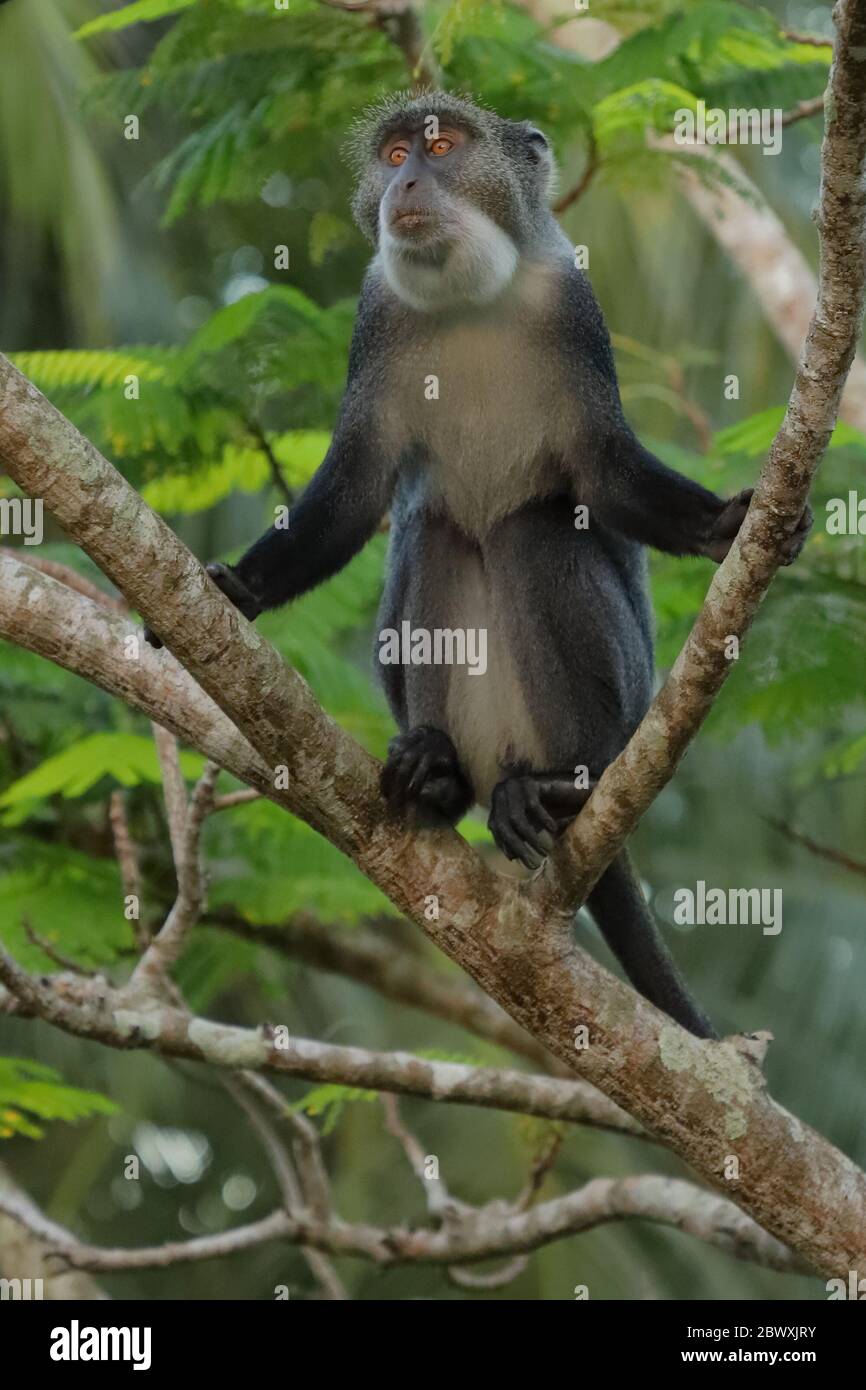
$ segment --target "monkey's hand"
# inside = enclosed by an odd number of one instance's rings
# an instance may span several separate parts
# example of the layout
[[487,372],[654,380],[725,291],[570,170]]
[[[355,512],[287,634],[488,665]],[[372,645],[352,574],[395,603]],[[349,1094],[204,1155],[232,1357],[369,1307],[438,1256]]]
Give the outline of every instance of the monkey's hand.
[[244,617],[252,622],[263,610],[263,605],[241,579],[232,567],[220,562],[211,562],[206,565],[206,570],[209,576]]
[[[753,489],[744,489],[734,496],[727,504],[716,520],[703,553],[719,563],[726,557],[746,515],[753,496]],[[794,531],[787,540],[783,552],[782,564],[788,566],[799,556],[813,522],[813,512],[807,504]]]
[[[242,581],[231,567],[220,562],[212,562],[206,565],[207,574],[241,613],[251,622],[262,610],[262,605]],[[144,630],[145,639],[154,649],[162,649],[163,643],[152,629],[146,626]]]

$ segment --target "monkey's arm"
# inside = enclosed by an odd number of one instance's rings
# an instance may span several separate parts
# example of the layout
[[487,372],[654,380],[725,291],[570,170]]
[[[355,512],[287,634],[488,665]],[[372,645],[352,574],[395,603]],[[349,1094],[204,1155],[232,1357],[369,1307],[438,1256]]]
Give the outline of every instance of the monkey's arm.
[[[396,473],[374,451],[372,424],[365,411],[358,411],[356,399],[346,401],[327,456],[289,515],[287,528],[272,527],[231,567],[213,564],[207,570],[246,616],[283,605],[341,570],[374,533],[388,506]],[[244,590],[254,601],[255,613],[247,612],[242,601]]]
[[[291,509],[286,527],[273,526],[250,547],[234,567],[216,561],[207,565],[208,574],[244,616],[252,621],[260,612],[279,606],[309,590],[343,568],[373,534],[388,507],[396,473],[376,450],[374,424],[360,398],[347,394],[328,453],[297,504]],[[148,642],[155,647],[163,645],[152,629],[144,629]]]
[[246,617],[252,617],[267,609],[278,607],[312,588],[341,570],[372,536],[388,508],[396,481],[397,461],[389,459],[377,443],[376,410],[381,397],[381,345],[388,342],[389,319],[370,275],[363,284],[349,354],[347,384],[332,442],[325,459],[291,512],[286,529],[271,528],[244,554],[236,566],[208,565],[208,573]]
[[[560,309],[575,388],[584,401],[591,447],[579,444],[575,452],[580,461],[574,472],[574,500],[588,505],[591,517],[636,541],[672,554],[706,556],[720,563],[725,558],[747,512],[753,491],[745,489],[727,501],[668,467],[641,445],[623,416],[612,348],[605,320],[585,274],[570,268],[564,283]],[[808,506],[788,543],[783,563],[790,564],[800,552],[813,519]]]
[[[727,501],[669,468],[645,449],[624,422],[608,436],[593,469],[594,476],[590,484],[590,515],[634,540],[672,554],[706,556],[720,563],[725,558],[748,510],[753,490],[745,489]],[[791,564],[801,550],[812,522],[811,510],[807,507],[785,550],[784,563]]]

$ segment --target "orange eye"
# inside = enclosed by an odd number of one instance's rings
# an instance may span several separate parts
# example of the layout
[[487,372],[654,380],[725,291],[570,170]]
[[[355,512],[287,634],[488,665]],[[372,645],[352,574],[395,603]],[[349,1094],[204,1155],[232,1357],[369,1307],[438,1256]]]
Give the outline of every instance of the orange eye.
[[430,153],[439,156],[447,155],[454,147],[454,142],[446,137],[439,137],[432,142],[430,146]]
[[407,147],[403,146],[396,146],[389,151],[387,158],[390,164],[397,166],[405,162],[409,152]]

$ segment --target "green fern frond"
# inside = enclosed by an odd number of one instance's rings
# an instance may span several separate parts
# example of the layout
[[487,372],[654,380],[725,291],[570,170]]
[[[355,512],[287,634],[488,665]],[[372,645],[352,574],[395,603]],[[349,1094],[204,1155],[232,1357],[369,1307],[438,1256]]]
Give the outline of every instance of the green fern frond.
[[44,1137],[44,1131],[31,1117],[44,1121],[59,1120],[72,1123],[97,1115],[113,1115],[120,1109],[115,1103],[99,1093],[67,1086],[53,1068],[25,1058],[0,1057],[0,1140],[17,1135],[35,1139]]

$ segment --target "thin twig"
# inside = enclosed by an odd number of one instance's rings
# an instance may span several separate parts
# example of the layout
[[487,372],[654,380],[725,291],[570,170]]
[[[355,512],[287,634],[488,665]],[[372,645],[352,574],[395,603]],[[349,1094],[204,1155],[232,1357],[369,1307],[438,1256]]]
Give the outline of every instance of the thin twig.
[[262,799],[262,794],[257,790],[250,788],[245,788],[216,797],[211,807],[211,813],[219,812]]
[[582,174],[576,185],[560,197],[553,205],[554,212],[561,215],[575,204],[585,192],[600,168],[601,164],[598,147],[594,132],[590,126],[587,131],[587,149],[586,158]]
[[780,124],[784,127],[788,127],[801,120],[824,114],[824,94],[819,96],[803,100],[790,110],[783,113]]
[[798,31],[786,29],[782,31],[782,35],[791,42],[802,45],[826,48],[828,47],[832,48],[833,40],[819,35],[808,34]]
[[93,977],[96,972],[83,966],[71,958],[66,956],[56,947],[34,929],[27,917],[22,917],[21,922],[22,927],[29,941],[45,955],[63,969],[88,977]]
[[220,771],[218,763],[209,760],[195,788],[189,803],[182,841],[175,851],[175,862],[178,884],[177,897],[163,925],[151,941],[133,973],[130,983],[133,989],[164,978],[183,950],[186,938],[202,911],[205,895],[205,880],[201,860],[201,832],[212,802],[215,784]]
[[172,853],[176,868],[182,860],[188,810],[186,787],[180,767],[178,744],[176,737],[158,724],[152,723],[152,731],[162,774],[163,796],[166,809]]
[[442,1176],[430,1178],[425,1171],[428,1159],[421,1144],[404,1123],[400,1115],[398,1097],[385,1093],[381,1098],[387,1130],[399,1143],[415,1175],[422,1187],[429,1214],[439,1222],[455,1218],[473,1209],[452,1197]]
[[281,467],[264,430],[255,420],[248,418],[244,422],[247,429],[256,441],[257,446],[265,456],[268,463],[273,483],[277,489],[282,495],[287,506],[291,509],[295,500],[295,494],[286,481],[282,473]]
[[142,883],[138,852],[130,833],[126,809],[126,800],[122,789],[115,789],[109,797],[109,819],[115,851],[120,871],[124,898],[135,898],[138,912],[132,920],[136,944],[140,952],[146,950],[150,937],[141,915]]
[[858,860],[833,847],[819,843],[804,833],[795,830],[784,821],[770,817],[764,817],[766,822],[791,841],[803,847],[813,854],[860,876],[866,876],[866,862]]
[[[285,1147],[273,1127],[263,1115],[252,1097],[253,1093],[243,1073],[237,1078],[224,1076],[223,1085],[247,1117],[267,1156],[279,1186],[285,1211],[290,1215],[300,1214],[305,1206],[302,1188]],[[329,1257],[320,1251],[301,1245],[301,1251],[312,1273],[321,1285],[329,1299],[342,1302],[348,1298],[345,1287],[337,1274]]]
[[0,1210],[53,1243],[57,1257],[72,1267],[97,1271],[161,1268],[220,1257],[276,1240],[311,1246],[334,1255],[349,1254],[363,1257],[385,1267],[403,1264],[453,1265],[524,1253],[613,1221],[638,1219],[681,1230],[738,1258],[782,1272],[808,1272],[802,1261],[726,1199],[683,1180],[648,1174],[622,1179],[596,1178],[578,1190],[502,1220],[501,1204],[493,1203],[476,1211],[464,1222],[437,1229],[386,1228],[336,1221],[325,1224],[290,1215],[281,1207],[259,1221],[226,1232],[158,1246],[134,1249],[89,1247],[15,1198],[0,1197]]
[[281,1122],[287,1123],[292,1132],[292,1146],[305,1204],[320,1221],[328,1220],[333,1208],[329,1179],[322,1155],[318,1131],[306,1116],[296,1111],[268,1079],[253,1071],[244,1071],[239,1074],[247,1088],[267,1105]]

